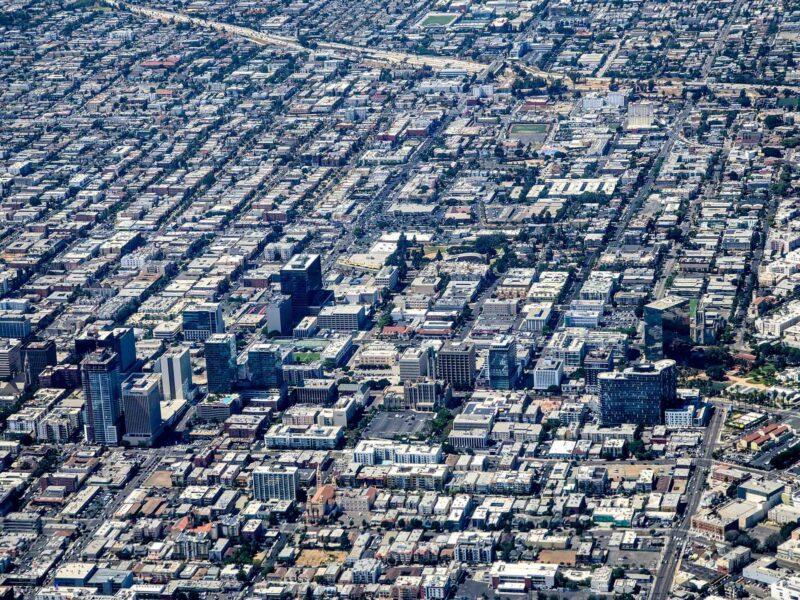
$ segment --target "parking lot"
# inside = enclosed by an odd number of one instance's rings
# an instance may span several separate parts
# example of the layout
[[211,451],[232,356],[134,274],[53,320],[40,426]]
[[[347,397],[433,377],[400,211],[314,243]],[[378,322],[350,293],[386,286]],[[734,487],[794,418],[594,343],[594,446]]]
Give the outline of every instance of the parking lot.
[[393,439],[399,436],[412,436],[422,433],[426,430],[427,425],[433,418],[433,414],[419,413],[411,411],[378,412],[372,420],[365,432],[365,437],[372,438]]

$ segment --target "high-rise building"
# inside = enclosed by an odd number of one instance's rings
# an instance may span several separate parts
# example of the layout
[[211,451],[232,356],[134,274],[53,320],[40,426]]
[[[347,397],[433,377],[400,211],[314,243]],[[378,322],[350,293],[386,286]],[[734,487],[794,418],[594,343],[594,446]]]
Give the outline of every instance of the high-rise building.
[[56,346],[54,340],[32,340],[25,344],[23,351],[23,369],[25,370],[26,378],[29,384],[38,384],[39,380],[39,376],[44,369],[49,366],[53,366],[57,364]]
[[253,495],[257,500],[264,501],[273,499],[286,500],[296,500],[299,484],[299,471],[296,466],[259,466],[254,469],[252,476]]
[[82,332],[80,336],[75,340],[75,353],[79,362],[85,355],[102,350],[106,350],[117,353],[120,373],[126,373],[134,368],[136,361],[135,338],[132,328],[116,328],[108,330],[91,327]]
[[12,338],[0,338],[0,379],[9,380],[22,371],[22,344],[21,340]]
[[290,296],[277,293],[253,306],[253,310],[263,310],[266,317],[266,322],[265,327],[269,333],[276,332],[281,335],[286,335],[291,333],[292,321],[292,305]]
[[121,394],[125,426],[125,432],[124,439],[136,445],[151,445],[161,433],[163,425],[161,410],[161,402],[163,398],[161,383],[161,377],[155,373],[133,373],[121,384]]
[[650,426],[662,423],[665,409],[675,402],[677,390],[677,370],[675,360],[664,359],[653,363],[642,363],[628,368],[621,372],[598,373],[599,396],[601,425],[610,426],[625,423],[632,423]]
[[685,354],[691,343],[691,330],[690,299],[673,296],[668,296],[644,305],[643,313],[645,346],[645,358],[650,361]]
[[634,102],[630,104],[628,109],[627,126],[628,129],[647,129],[651,128],[654,120],[654,104],[651,102],[644,101],[642,102]]
[[0,311],[0,338],[7,338],[26,339],[31,334],[32,330],[30,321],[26,315],[22,312],[14,310],[8,310],[6,311]]
[[233,390],[237,375],[236,354],[236,340],[234,334],[213,334],[205,340],[205,351],[207,386],[209,393],[227,393]]
[[272,388],[279,387],[282,382],[282,357],[280,348],[277,344],[259,343],[251,345],[247,353],[247,366],[250,377],[250,382],[253,387],[260,388]]
[[476,372],[476,354],[474,344],[467,342],[461,342],[449,341],[444,344],[437,354],[437,378],[444,381],[456,390],[467,390],[474,388]]
[[322,290],[322,277],[320,255],[299,254],[294,256],[281,268],[280,273],[281,292],[290,296],[292,305],[292,314],[295,321],[307,315],[317,293]]
[[613,370],[614,358],[614,351],[610,348],[598,348],[588,352],[584,359],[583,365],[585,382],[587,390],[593,393],[597,391],[598,381],[598,374],[605,372],[609,372]]
[[165,352],[159,359],[163,394],[165,399],[172,400],[191,400],[194,396],[194,389],[192,379],[192,368],[189,348],[182,345]]
[[212,335],[225,332],[225,326],[221,303],[204,302],[189,306],[182,312],[182,329],[184,339],[188,341],[203,341]]
[[429,376],[430,356],[431,352],[430,348],[421,348],[412,346],[406,349],[401,356],[398,362],[399,366],[399,375],[401,381],[417,380],[419,378]]
[[119,362],[117,354],[108,350],[88,354],[81,363],[82,381],[84,400],[84,430],[87,441],[98,444],[117,445],[121,438],[122,415],[120,397]]
[[513,389],[516,383],[517,375],[516,340],[511,336],[503,336],[494,340],[489,348],[488,361],[488,370],[489,382],[492,389],[501,390],[508,390]]
[[361,329],[366,321],[366,317],[363,305],[355,305],[341,304],[343,305],[327,306],[321,309],[317,319],[317,325],[322,329],[328,329],[336,331],[351,332],[357,331]]

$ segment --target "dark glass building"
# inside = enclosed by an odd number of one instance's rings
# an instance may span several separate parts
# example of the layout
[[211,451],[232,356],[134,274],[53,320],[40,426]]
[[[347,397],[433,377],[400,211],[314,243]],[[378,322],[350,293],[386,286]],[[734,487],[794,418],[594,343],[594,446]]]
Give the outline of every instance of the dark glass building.
[[87,442],[108,445],[118,445],[121,439],[122,419],[119,362],[117,354],[107,350],[86,355],[81,364],[81,375],[84,400],[84,429]]
[[299,254],[292,257],[280,270],[281,293],[288,295],[291,299],[292,313],[293,318],[297,320],[309,314],[310,308],[322,290],[322,276],[320,255]]
[[188,341],[204,341],[211,335],[225,332],[225,327],[221,305],[219,303],[205,302],[204,303],[194,304],[186,308],[182,314],[182,330],[184,339]]
[[75,354],[79,360],[91,353],[106,350],[116,353],[118,357],[118,364],[120,372],[129,372],[134,368],[136,361],[135,338],[132,328],[118,328],[107,330],[88,328],[75,341]]
[[650,426],[663,423],[664,409],[675,402],[677,391],[677,370],[675,361],[668,359],[650,363],[642,363],[626,369],[622,372],[599,373],[598,378],[601,425],[606,426],[618,425],[624,423],[632,423]]
[[645,340],[645,358],[650,361],[663,359],[667,357],[680,359],[687,354],[691,346],[691,332],[690,303],[689,299],[671,296],[663,298],[645,305],[643,313]]
[[516,343],[513,337],[509,336],[505,336],[493,341],[489,349],[488,360],[488,368],[489,382],[492,389],[501,390],[509,390],[513,389],[516,383],[517,374]]
[[46,367],[57,365],[57,359],[56,346],[54,340],[33,340],[25,344],[23,352],[24,353],[23,364],[27,381],[31,384],[39,384],[39,376]]
[[236,342],[234,334],[212,334],[205,342],[205,354],[208,393],[228,393],[232,391],[235,385],[237,372],[236,359]]
[[247,355],[247,366],[250,377],[250,382],[253,387],[258,388],[272,388],[279,387],[282,382],[282,358],[279,345],[273,344],[261,344],[253,344],[248,350]]

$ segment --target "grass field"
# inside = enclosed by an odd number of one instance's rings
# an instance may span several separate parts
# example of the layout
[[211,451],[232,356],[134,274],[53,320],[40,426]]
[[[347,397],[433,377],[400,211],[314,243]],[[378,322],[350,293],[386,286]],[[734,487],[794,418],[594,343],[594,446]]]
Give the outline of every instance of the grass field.
[[303,352],[301,353],[294,353],[293,356],[296,362],[300,364],[305,364],[310,363],[316,361],[320,359],[320,353],[316,352]]
[[458,14],[450,13],[428,13],[422,20],[420,23],[420,27],[433,27],[448,26],[455,22],[458,17]]
[[515,123],[510,126],[510,134],[543,134],[547,132],[548,128],[547,124],[535,123]]

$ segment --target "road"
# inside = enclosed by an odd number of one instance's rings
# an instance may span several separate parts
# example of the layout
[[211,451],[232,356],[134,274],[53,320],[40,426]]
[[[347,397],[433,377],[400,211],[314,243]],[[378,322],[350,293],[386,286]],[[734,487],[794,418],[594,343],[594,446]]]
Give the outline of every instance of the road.
[[[334,42],[318,42],[314,48],[303,45],[298,39],[268,34],[249,28],[216,21],[202,19],[175,12],[166,11],[115,0],[102,0],[115,10],[123,10],[158,20],[168,24],[183,23],[249,39],[256,44],[282,47],[289,50],[307,52],[316,49],[355,54],[379,64],[392,65],[406,65],[439,69],[463,69],[466,73],[478,75],[489,71],[493,66],[474,61],[444,56],[432,56],[384,50]],[[718,53],[724,46],[724,42],[731,27],[731,19],[728,20],[704,64],[701,78],[688,80],[674,79],[657,79],[653,82],[658,86],[702,83],[713,89],[755,91],[776,88],[780,91],[800,92],[800,85],[773,85],[722,83],[708,81],[708,74]],[[552,73],[518,61],[516,65],[530,74],[544,79],[549,82],[562,81],[572,88],[573,83],[565,73]],[[636,83],[634,79],[622,78],[595,77],[591,79],[592,85],[612,83],[612,79],[618,83]],[[744,0],[739,0],[730,15],[737,15]]]
[[616,235],[614,241],[616,246],[620,246],[627,225],[632,218],[639,210],[643,202],[650,193],[658,175],[660,164],[668,155],[672,148],[682,129],[684,123],[692,111],[692,106],[688,103],[676,117],[673,123],[667,139],[662,146],[651,167],[648,176],[632,201],[628,203],[624,212],[618,223]]
[[725,422],[725,408],[717,408],[709,425],[708,430],[701,447],[702,458],[697,461],[697,468],[690,480],[686,493],[686,510],[677,528],[673,529],[665,546],[662,562],[651,591],[650,600],[663,600],[668,598],[669,594],[688,534],[691,520],[698,508],[702,497],[702,493],[710,468],[713,463],[712,457],[723,423]]
[[709,73],[717,56],[723,50],[732,25],[745,0],[737,0],[735,4],[730,11],[711,51],[708,55],[701,71],[701,79],[706,82]]
[[472,61],[442,56],[431,56],[381,50],[334,42],[318,42],[314,48],[305,46],[298,40],[293,38],[268,34],[249,28],[222,22],[191,17],[185,14],[157,9],[113,0],[105,0],[107,5],[117,10],[123,10],[170,24],[183,23],[245,38],[257,44],[281,47],[291,51],[304,52],[318,50],[326,50],[355,54],[378,63],[393,65],[406,65],[439,69],[461,69],[471,74],[478,74],[487,69],[488,65]]

